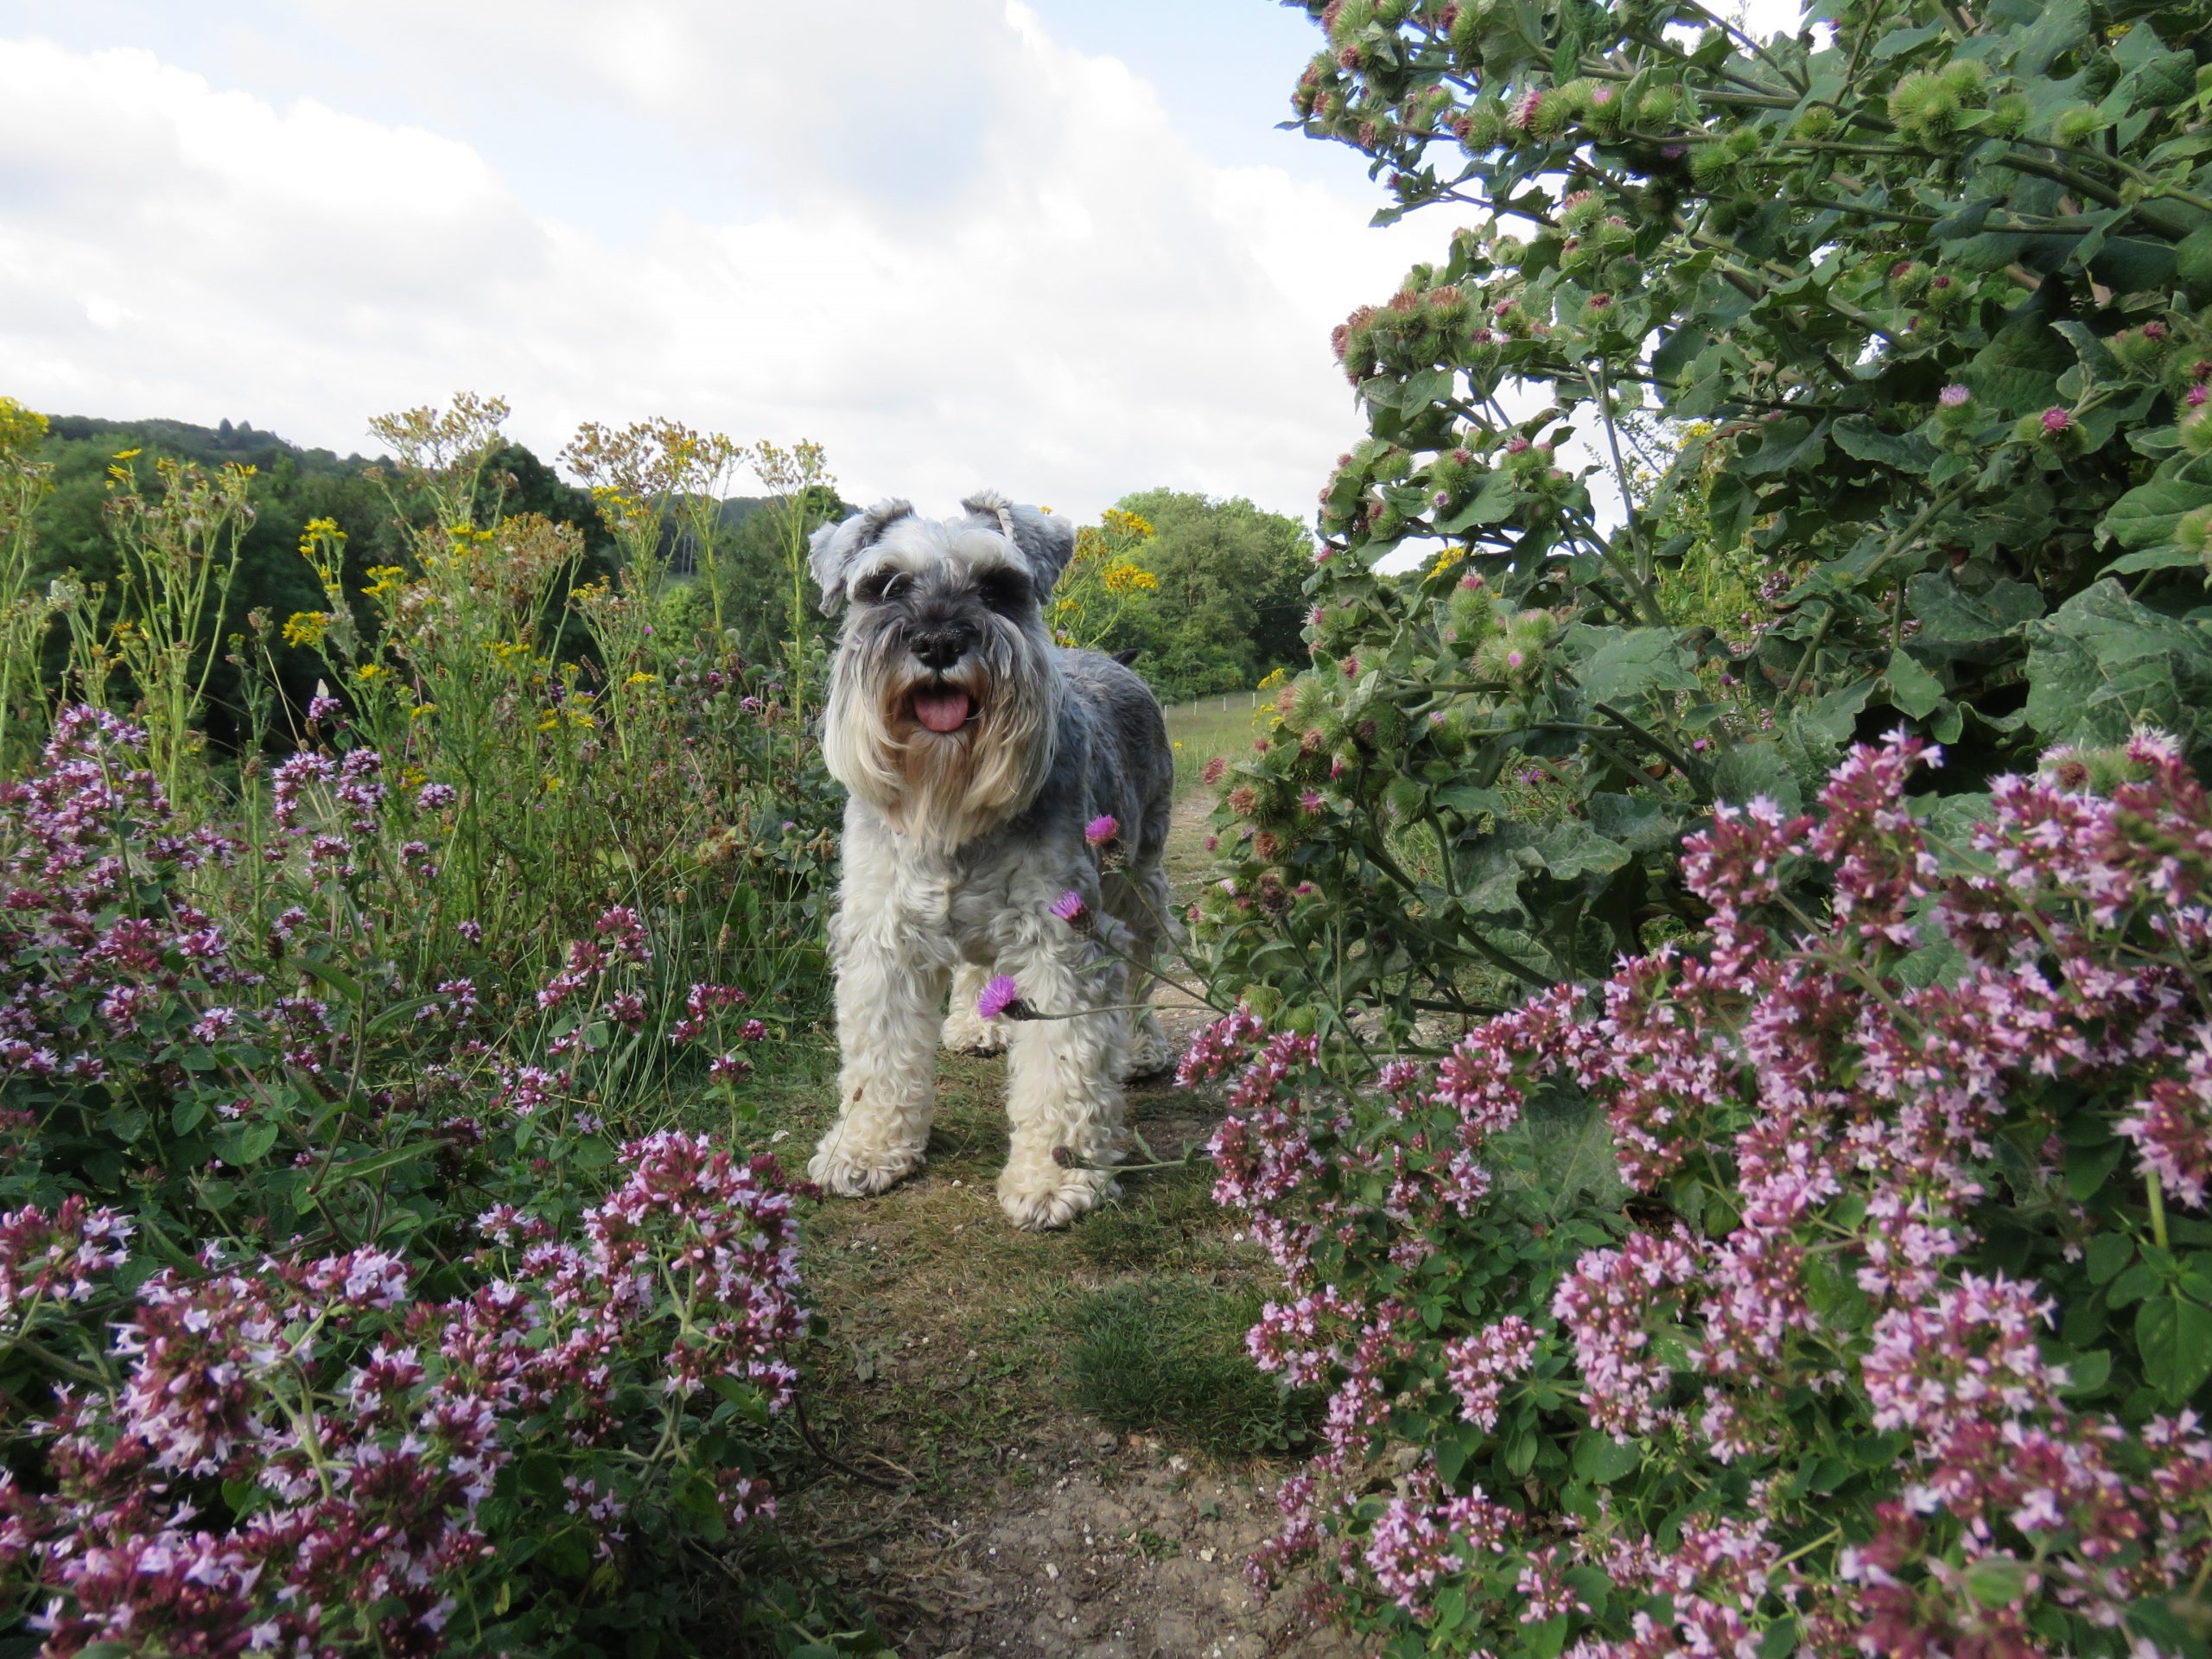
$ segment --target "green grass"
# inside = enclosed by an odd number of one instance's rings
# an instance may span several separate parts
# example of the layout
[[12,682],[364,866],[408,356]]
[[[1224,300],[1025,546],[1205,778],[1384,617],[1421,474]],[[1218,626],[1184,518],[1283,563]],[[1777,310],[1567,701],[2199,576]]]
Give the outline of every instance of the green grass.
[[1237,691],[1176,706],[1164,711],[1176,764],[1178,797],[1198,785],[1207,759],[1217,754],[1230,756],[1249,752],[1254,735],[1272,712],[1266,696],[1255,708],[1251,691]]
[[1256,1368],[1244,1349],[1244,1335],[1260,1314],[1260,1295],[1248,1287],[1223,1288],[1199,1276],[1154,1276],[1093,1291],[1076,1300],[1068,1316],[1067,1370],[1078,1402],[1112,1429],[1149,1432],[1177,1445],[1222,1459],[1288,1450],[1305,1442],[1318,1418],[1318,1400],[1309,1394],[1287,1394]]
[[1160,1172],[1143,1180],[1125,1180],[1123,1198],[1096,1211],[1071,1235],[1075,1252],[1088,1265],[1109,1271],[1219,1265],[1224,1256],[1221,1237],[1223,1214],[1211,1198],[1212,1166],[1200,1158],[1184,1168]]

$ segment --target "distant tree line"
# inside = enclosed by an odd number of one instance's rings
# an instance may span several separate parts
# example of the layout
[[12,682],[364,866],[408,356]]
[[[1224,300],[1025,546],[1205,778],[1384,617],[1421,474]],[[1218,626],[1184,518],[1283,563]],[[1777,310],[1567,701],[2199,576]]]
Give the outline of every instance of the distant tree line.
[[[283,641],[283,621],[327,602],[298,548],[309,520],[333,519],[344,530],[346,591],[359,594],[373,568],[404,564],[420,508],[386,462],[298,446],[246,422],[209,427],[167,419],[121,421],[64,415],[52,418],[41,459],[54,467],[54,487],[35,513],[35,577],[39,585],[72,574],[82,583],[93,627],[112,613],[119,558],[105,517],[111,467],[119,454],[163,454],[206,467],[251,466],[255,517],[242,542],[238,571],[220,614],[219,642],[261,629],[287,697],[302,707],[327,671],[317,651]],[[1249,686],[1276,665],[1300,665],[1311,540],[1303,526],[1244,501],[1155,488],[1123,497],[1119,508],[1144,520],[1150,531],[1134,556],[1149,578],[1094,643],[1109,651],[1135,651],[1138,667],[1167,701]],[[758,660],[777,652],[795,626],[825,639],[832,626],[810,603],[794,619],[783,526],[762,498],[733,497],[722,502],[714,533],[722,609],[743,652]],[[588,491],[568,482],[524,445],[507,443],[490,467],[503,514],[533,512],[577,527],[585,550],[574,576],[577,586],[614,572],[618,556]],[[238,667],[220,660],[209,680],[209,735],[219,743],[232,741],[245,729]],[[707,563],[671,518],[663,550],[671,578],[701,586]],[[804,506],[809,526],[852,511],[833,489],[817,488]],[[67,656],[67,632],[58,626],[46,642],[48,672],[58,677]],[[589,654],[581,634],[556,640],[563,655]]]

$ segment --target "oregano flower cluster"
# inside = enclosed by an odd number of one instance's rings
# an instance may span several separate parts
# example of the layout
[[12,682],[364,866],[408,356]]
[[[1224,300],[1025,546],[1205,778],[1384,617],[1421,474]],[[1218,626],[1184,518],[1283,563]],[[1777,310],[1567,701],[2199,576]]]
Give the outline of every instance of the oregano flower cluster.
[[1194,1048],[1185,1078],[1230,1075],[1232,1115],[1214,1141],[1220,1200],[1246,1211],[1287,1281],[1249,1338],[1262,1368],[1331,1389],[1315,1468],[1286,1491],[1286,1525],[1257,1570],[1319,1560],[1343,1608],[1413,1653],[2145,1654],[2203,1651],[2212,1557],[2212,804],[2171,739],[2145,732],[2110,751],[2054,750],[2037,773],[1997,779],[1971,816],[1924,787],[1945,757],[1907,733],[1847,753],[1810,810],[1725,806],[1684,847],[1684,880],[1706,913],[1702,935],[1621,962],[1602,985],[1556,988],[1469,1030],[1438,1058],[1399,1058],[1357,1086],[1337,1082],[1313,1043],[1240,1014]]

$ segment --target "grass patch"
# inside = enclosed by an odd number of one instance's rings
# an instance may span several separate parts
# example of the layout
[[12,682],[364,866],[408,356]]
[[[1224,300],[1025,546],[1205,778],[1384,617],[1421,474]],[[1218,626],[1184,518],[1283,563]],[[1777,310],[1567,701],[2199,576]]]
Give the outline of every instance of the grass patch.
[[1067,1315],[1071,1340],[1065,1362],[1078,1402],[1109,1427],[1121,1431],[1145,1431],[1185,1447],[1222,1459],[1291,1450],[1306,1441],[1318,1418],[1319,1400],[1309,1393],[1288,1394],[1257,1370],[1244,1350],[1244,1333],[1258,1318],[1261,1298],[1249,1289],[1225,1290],[1197,1277],[1152,1277],[1092,1292],[1078,1299]]
[[1253,691],[1239,691],[1179,705],[1164,711],[1176,768],[1178,796],[1198,785],[1206,761],[1216,754],[1231,757],[1248,753],[1262,721],[1272,716],[1272,704],[1264,697],[1255,705]]
[[1215,1263],[1222,1258],[1224,1213],[1211,1197],[1215,1171],[1210,1163],[1197,1160],[1188,1166],[1127,1181],[1123,1198],[1093,1213],[1072,1235],[1075,1253],[1089,1266],[1116,1272]]

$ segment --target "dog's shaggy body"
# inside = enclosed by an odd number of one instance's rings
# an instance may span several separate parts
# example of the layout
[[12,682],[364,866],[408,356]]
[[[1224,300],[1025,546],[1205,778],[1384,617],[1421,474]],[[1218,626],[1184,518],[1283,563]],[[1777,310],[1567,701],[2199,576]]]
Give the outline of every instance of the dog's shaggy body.
[[[920,1166],[934,1110],[934,1046],[1007,1051],[1011,1151],[998,1185],[1002,1206],[1023,1227],[1061,1226],[1111,1191],[1108,1166],[1119,1155],[1122,1075],[1159,1069],[1173,1057],[1151,1014],[1133,1022],[1128,1007],[1149,988],[1145,969],[1167,931],[1169,897],[1160,865],[1172,802],[1173,760],[1158,702],[1134,673],[1106,657],[1054,646],[1039,608],[1074,547],[1067,523],[987,493],[968,499],[964,517],[930,522],[893,500],[815,533],[811,564],[829,611],[850,604],[834,664],[823,743],[830,770],[849,790],[837,912],[830,929],[842,1065],[839,1117],[816,1149],[809,1173],[826,1191],[851,1196],[880,1192]],[[989,976],[1012,976],[1030,1019],[982,1020],[976,998]],[[1086,825],[1113,817],[1117,835],[1101,848],[1086,841]],[[1075,924],[1052,912],[1072,892],[1086,908]]]

